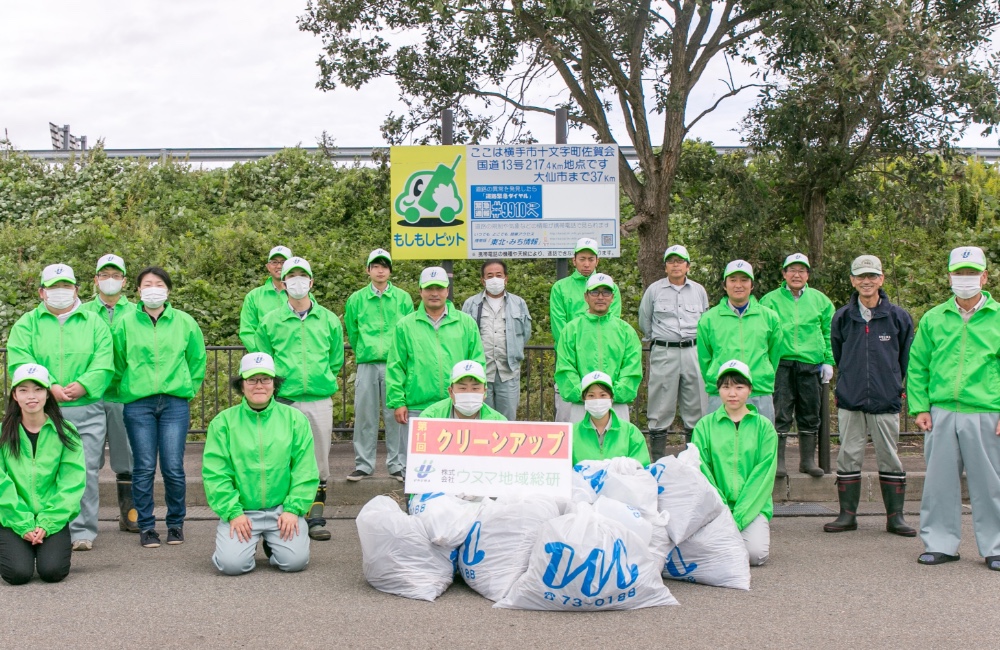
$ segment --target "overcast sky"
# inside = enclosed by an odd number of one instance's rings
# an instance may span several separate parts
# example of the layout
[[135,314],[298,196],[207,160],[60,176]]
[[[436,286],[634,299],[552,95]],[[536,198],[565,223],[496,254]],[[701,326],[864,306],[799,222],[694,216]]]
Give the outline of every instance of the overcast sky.
[[[313,146],[324,129],[342,146],[381,146],[379,127],[389,110],[401,110],[394,83],[385,79],[357,91],[344,88],[325,93],[315,88],[320,40],[297,29],[296,18],[304,10],[304,0],[134,0],[127,2],[106,0],[26,2],[0,0],[3,36],[0,40],[0,126],[18,149],[50,149],[49,123],[70,124],[74,135],[87,135],[91,144],[103,137],[108,148]],[[720,145],[739,145],[738,122],[755,100],[751,90],[724,103],[720,109],[697,125],[692,134]],[[717,79],[726,74],[723,61],[708,71],[691,104],[688,115],[696,115],[726,89]],[[531,122],[535,137],[551,141],[552,127],[546,117]],[[976,130],[962,141],[967,146],[997,147],[997,137],[981,138]],[[591,141],[585,133],[573,132],[570,141]],[[749,71],[735,71],[745,78]]]

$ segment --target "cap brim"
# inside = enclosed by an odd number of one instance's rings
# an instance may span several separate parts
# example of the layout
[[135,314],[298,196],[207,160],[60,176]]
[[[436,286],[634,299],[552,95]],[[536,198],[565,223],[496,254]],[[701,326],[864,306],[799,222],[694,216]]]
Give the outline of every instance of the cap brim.
[[735,270],[724,274],[723,279],[730,277],[731,275],[740,274],[746,275],[749,279],[754,280],[754,276],[750,273],[743,270]]
[[384,256],[378,256],[368,260],[367,266],[371,266],[373,263],[381,261],[387,263],[391,267],[392,263],[391,259]]
[[604,387],[613,395],[613,387],[602,380],[596,380],[582,386],[581,395],[585,395],[586,391],[591,387],[595,385],[600,385]]
[[240,373],[242,378],[245,379],[257,375],[264,375],[272,377],[275,377],[275,371],[269,369],[263,368],[254,368]]
[[122,266],[112,262],[113,263],[108,263],[101,266],[96,270],[97,273],[106,268],[111,267],[115,268],[119,270],[124,274],[126,274],[126,270]]
[[599,252],[595,247],[584,246],[574,250],[574,255],[580,252],[587,251],[591,252],[595,255],[599,256]]
[[614,286],[610,284],[602,283],[598,283],[594,285],[587,288],[586,291],[589,292],[601,288],[606,288],[614,292]]
[[672,253],[665,254],[663,260],[666,261],[671,257],[676,257],[686,262],[690,262],[689,257],[676,252],[670,252]]
[[800,260],[795,260],[784,263],[782,267],[783,270],[790,266],[794,264],[800,264],[804,266],[808,269],[812,269],[811,268],[810,264],[804,261]]
[[851,275],[856,277],[857,276],[869,274],[882,275],[884,274],[881,270],[872,268],[860,268],[862,269],[852,270]]
[[47,281],[43,281],[41,284],[42,287],[49,287],[57,283],[62,282],[69,282],[75,286],[77,283],[75,278],[68,278],[63,277],[59,278],[51,279]]
[[478,375],[472,372],[468,372],[460,375],[451,379],[451,384],[455,384],[465,378],[470,377],[477,380],[479,383],[486,384],[487,382],[486,377],[482,375]]
[[294,270],[300,270],[307,274],[309,278],[313,278],[312,272],[304,267],[300,266],[293,266],[282,273],[282,279],[283,279]]
[[961,262],[953,265],[949,265],[949,272],[954,271],[965,268],[969,268],[981,272],[986,270],[986,267],[982,265],[970,262]]
[[752,378],[745,373],[740,370],[734,368],[730,368],[721,373],[717,377],[717,381],[722,378],[729,374],[735,374],[740,376],[747,380],[752,386],[753,382]]
[[422,288],[437,287],[446,288],[450,285],[445,281],[439,280],[433,280],[420,284],[420,289],[424,289]]
[[29,381],[33,382],[47,389],[51,386],[50,382],[46,382],[41,380],[35,377],[24,377],[11,384],[11,390],[12,390],[19,385]]

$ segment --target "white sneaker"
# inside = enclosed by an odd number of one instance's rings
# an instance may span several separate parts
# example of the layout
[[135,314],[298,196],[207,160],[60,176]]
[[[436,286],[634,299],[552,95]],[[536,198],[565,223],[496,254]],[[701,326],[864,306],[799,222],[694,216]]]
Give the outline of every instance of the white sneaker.
[[88,539],[80,539],[72,542],[72,551],[87,551],[92,550],[93,546],[93,541]]

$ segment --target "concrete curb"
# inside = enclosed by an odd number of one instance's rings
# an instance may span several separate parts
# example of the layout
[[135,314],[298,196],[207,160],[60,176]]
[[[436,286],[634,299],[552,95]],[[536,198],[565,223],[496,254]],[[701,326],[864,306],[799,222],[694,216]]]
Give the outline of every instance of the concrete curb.
[[[804,474],[794,473],[783,479],[776,479],[772,497],[775,502],[817,502],[830,501],[837,498],[836,474],[832,473],[819,477],[812,477]],[[862,477],[861,502],[881,502],[882,498],[878,472],[863,472]],[[909,472],[907,476],[906,501],[921,501],[924,484],[925,472]],[[961,477],[963,502],[968,500],[968,495],[965,475]]]

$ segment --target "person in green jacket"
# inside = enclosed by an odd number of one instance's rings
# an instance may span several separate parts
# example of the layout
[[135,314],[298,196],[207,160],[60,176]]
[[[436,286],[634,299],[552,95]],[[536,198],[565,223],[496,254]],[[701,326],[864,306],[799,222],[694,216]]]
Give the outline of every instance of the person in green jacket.
[[276,309],[284,306],[287,302],[284,284],[282,280],[282,269],[285,262],[293,256],[291,250],[284,246],[275,246],[269,253],[266,266],[269,276],[263,285],[252,290],[245,296],[240,314],[239,339],[248,352],[257,351],[257,343],[256,332],[263,318]]
[[314,280],[310,263],[299,257],[291,257],[284,264],[281,275],[288,298],[284,306],[266,315],[257,330],[257,350],[273,356],[278,374],[286,379],[277,394],[279,400],[300,410],[309,421],[314,441],[314,451],[319,472],[319,483],[313,504],[306,518],[309,526],[309,535],[313,540],[324,541],[331,539],[323,514],[330,471],[329,462],[333,423],[333,395],[339,391],[337,379],[344,362],[344,340],[342,327],[338,317],[312,299],[310,293]]
[[650,457],[645,438],[640,430],[630,422],[619,418],[612,407],[615,387],[612,378],[606,373],[599,371],[591,371],[582,377],[579,388],[584,400],[585,414],[573,427],[573,461],[574,466],[583,461],[592,460],[602,460],[625,456],[635,459],[644,466],[650,465]]
[[588,312],[569,323],[564,330],[557,347],[555,381],[563,398],[569,405],[569,422],[577,422],[584,416],[583,394],[579,388],[582,375],[598,369],[611,377],[615,387],[615,403],[613,408],[621,420],[629,421],[629,404],[635,400],[642,377],[642,347],[636,331],[627,323],[610,312],[610,306],[617,289],[611,277],[602,273],[595,273],[588,279],[585,296],[588,306]]
[[960,247],[951,251],[948,268],[954,298],[929,310],[919,321],[910,351],[907,379],[908,412],[916,416],[916,425],[923,431],[926,472],[920,515],[920,538],[926,549],[917,562],[932,565],[958,560],[961,535],[961,472],[965,469],[977,547],[989,569],[1000,571],[1000,396],[1000,306],[984,288],[988,280],[986,255],[979,247]]
[[50,368],[53,382],[51,392],[60,405],[63,417],[74,425],[82,441],[87,468],[87,488],[84,494],[79,515],[70,525],[73,549],[77,551],[91,550],[97,534],[97,521],[99,502],[99,469],[103,460],[106,435],[106,420],[102,399],[113,378],[114,371],[111,333],[104,319],[90,311],[83,309],[73,269],[64,264],[52,264],[43,269],[39,294],[42,301],[37,308],[24,314],[12,327],[8,339],[8,366],[11,373],[23,364],[34,363]]
[[346,477],[350,481],[358,481],[371,476],[375,468],[380,411],[385,425],[386,463],[390,474],[402,471],[404,465],[400,462],[399,449],[406,444],[405,431],[396,421],[392,412],[386,404],[386,362],[394,328],[399,319],[413,312],[413,302],[411,296],[390,282],[392,262],[389,252],[383,249],[375,249],[368,255],[367,272],[371,280],[367,286],[353,293],[346,302],[344,320],[348,340],[354,352],[356,362],[353,442],[355,454],[355,470]]
[[274,398],[284,380],[276,374],[275,362],[269,354],[256,351],[241,358],[239,375],[232,380],[233,389],[244,396],[241,403],[219,413],[209,424],[204,450],[202,474],[208,504],[220,518],[212,562],[225,575],[239,575],[254,570],[257,541],[261,539],[271,565],[287,572],[302,571],[309,563],[309,538],[305,518],[319,484],[319,474],[313,449],[313,438],[308,420],[299,410],[277,402]]
[[[485,356],[479,330],[475,320],[455,307],[447,298],[449,282],[447,273],[440,267],[427,267],[421,273],[419,282],[421,302],[416,311],[400,319],[396,324],[386,365],[386,400],[388,408],[392,409],[397,423],[407,425],[410,417],[416,417],[425,409],[448,396],[450,371],[457,362],[469,359],[485,364]],[[406,444],[400,446],[400,463],[403,469],[391,475],[401,482],[405,479]]]
[[451,375],[451,382],[448,388],[448,397],[431,405],[421,412],[420,418],[465,419],[476,419],[492,421],[508,421],[505,416],[484,403],[487,390],[487,376],[484,366],[475,360],[463,360],[454,365]]
[[[772,397],[776,369],[779,363],[783,338],[778,315],[771,309],[760,304],[751,294],[754,281],[753,267],[745,260],[734,260],[727,265],[723,277],[723,284],[727,295],[714,307],[701,316],[697,329],[698,358],[703,378],[715,377],[723,363],[734,358],[748,364],[755,379],[749,402],[755,406],[758,413],[774,423],[774,409]],[[709,395],[708,413],[716,411],[722,404],[716,384],[706,380],[706,391]]]
[[718,492],[731,511],[748,550],[750,566],[762,566],[768,560],[770,539],[769,522],[773,515],[772,495],[777,461],[777,436],[773,423],[760,415],[756,408],[747,403],[752,391],[751,369],[740,360],[731,360],[720,365],[717,375],[716,388],[722,397],[723,405],[700,420],[694,430],[691,442],[700,452],[702,472]]
[[781,479],[787,476],[785,465],[785,442],[795,419],[800,445],[800,471],[815,477],[823,476],[824,471],[815,464],[815,453],[821,418],[822,384],[828,384],[833,376],[834,359],[831,344],[831,323],[835,310],[832,302],[821,292],[808,286],[810,267],[807,255],[796,253],[785,258],[782,271],[784,281],[779,288],[762,297],[760,304],[771,309],[778,315],[783,336],[779,365],[776,370],[774,395],[775,427],[778,432],[778,466],[776,476]]
[[[105,417],[107,442],[112,470],[116,475],[119,510],[119,530],[138,533],[137,514],[132,501],[132,456],[123,417],[123,405],[117,395],[117,386],[112,382],[105,392],[102,403]],[[135,304],[129,301],[123,292],[127,282],[126,268],[123,258],[114,254],[107,254],[98,259],[94,283],[96,294],[95,299],[82,303],[81,309],[94,312],[103,318],[112,329],[122,315],[135,309]],[[104,456],[102,452],[99,467],[104,467]]]
[[133,455],[133,475],[132,492],[140,530],[140,545],[146,548],[160,547],[160,537],[155,529],[153,486],[158,457],[164,485],[166,506],[167,544],[178,545],[184,542],[183,525],[186,514],[186,482],[184,466],[184,454],[190,421],[190,403],[200,388],[206,372],[206,350],[203,335],[198,325],[190,315],[173,307],[168,300],[173,285],[169,274],[161,267],[146,267],[137,274],[137,286],[140,299],[135,310],[123,315],[114,328],[115,381],[118,387],[118,396],[124,404],[123,416]]
[[[550,329],[552,333],[554,345],[558,346],[563,330],[570,321],[589,312],[585,296],[587,280],[597,269],[599,262],[599,247],[596,240],[589,238],[580,238],[576,244],[572,261],[575,270],[571,275],[554,283],[550,291],[549,307],[550,315]],[[570,406],[561,395],[557,384],[555,391],[555,421],[570,421]],[[615,317],[621,317],[621,299],[619,289],[615,287],[609,311]]]
[[36,570],[44,582],[59,582],[69,574],[72,554],[69,522],[78,515],[87,480],[83,448],[75,427],[62,417],[58,403],[51,391],[51,378],[46,368],[37,364],[22,364],[13,374],[10,395],[0,429],[0,578],[13,586],[28,583]]

